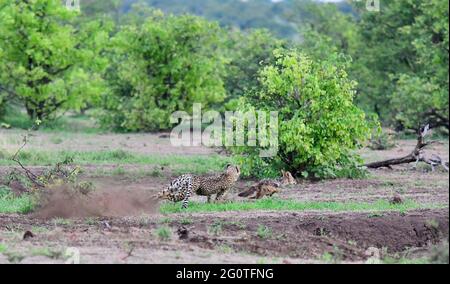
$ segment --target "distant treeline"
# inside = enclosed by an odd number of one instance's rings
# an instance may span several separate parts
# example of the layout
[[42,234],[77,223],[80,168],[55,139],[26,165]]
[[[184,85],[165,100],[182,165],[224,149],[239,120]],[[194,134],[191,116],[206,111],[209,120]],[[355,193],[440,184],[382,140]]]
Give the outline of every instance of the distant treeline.
[[[384,2],[379,12],[368,12],[362,0],[344,12],[337,5],[297,0],[275,4],[267,1],[151,1],[156,7],[171,2],[170,10],[178,14],[165,13],[143,2],[134,3],[115,0],[104,1],[86,0],[81,2],[81,12],[69,9],[59,0],[40,0],[30,1],[0,0],[0,119],[10,105],[21,106],[32,120],[52,120],[68,111],[83,112],[87,110],[106,128],[118,131],[158,131],[172,128],[170,116],[175,111],[191,111],[193,103],[200,102],[203,109],[248,111],[257,110],[278,111],[278,151],[274,157],[259,157],[259,150],[269,146],[231,148],[241,160],[243,174],[257,173],[262,176],[276,176],[280,169],[287,169],[297,176],[322,178],[326,177],[361,176],[360,160],[353,150],[363,145],[380,121],[399,130],[418,130],[424,123],[448,131],[449,110],[448,103],[448,46],[449,42],[448,2],[439,0],[424,1],[408,0]],[[183,7],[207,18],[186,14],[180,15]],[[265,27],[269,29],[246,29],[251,27]],[[218,19],[221,23],[206,18]]]
[[210,20],[218,21],[222,27],[234,27],[243,30],[262,28],[269,30],[274,36],[295,44],[310,53],[315,53],[320,59],[328,55],[330,50],[335,50],[353,60],[348,69],[350,77],[358,82],[356,102],[367,112],[376,114],[385,125],[394,127],[399,130],[406,129],[418,129],[423,123],[429,123],[433,126],[448,129],[448,2],[436,0],[393,1],[383,2],[379,12],[367,12],[365,1],[344,1],[333,3],[305,0],[288,0],[277,2],[266,0],[128,0],[121,1],[115,0],[106,1],[84,0],[83,10],[87,16],[97,17],[101,14],[111,15],[118,21],[124,21],[129,13],[143,14],[136,10],[136,4],[158,8],[167,13],[198,15]]

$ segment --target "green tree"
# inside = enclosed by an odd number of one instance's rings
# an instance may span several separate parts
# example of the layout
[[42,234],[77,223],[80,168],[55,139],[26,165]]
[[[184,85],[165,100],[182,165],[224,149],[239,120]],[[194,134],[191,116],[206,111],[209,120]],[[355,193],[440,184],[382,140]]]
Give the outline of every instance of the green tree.
[[227,109],[234,109],[239,98],[252,89],[259,85],[258,74],[261,68],[275,62],[273,51],[286,45],[285,41],[277,39],[266,30],[253,30],[248,32],[244,32],[233,30],[224,35],[227,40],[227,47],[225,51],[230,61],[227,67],[227,72],[225,84],[228,95]]
[[449,3],[446,1],[440,1],[434,0],[432,1],[420,2],[419,7],[420,14],[415,15],[414,22],[410,26],[406,26],[402,28],[403,33],[410,35],[414,38],[412,41],[412,47],[415,53],[414,63],[415,69],[405,74],[401,74],[398,79],[392,99],[393,109],[395,113],[396,122],[401,126],[410,129],[418,129],[425,124],[430,124],[431,127],[443,127],[449,130],[449,32],[449,27],[448,23],[449,15]]
[[80,6],[83,18],[93,19],[104,16],[109,17],[117,23],[121,15],[121,11],[120,9],[123,4],[124,0],[100,0],[102,1],[94,0],[81,0]]
[[283,14],[289,9],[290,1],[284,1],[276,3],[269,0],[250,0],[246,1],[236,0],[144,0],[151,6],[163,10],[164,12],[178,14],[185,14],[187,13],[203,17],[209,20],[218,21],[223,26],[232,27],[236,27],[242,30],[253,29],[268,29],[277,36],[289,38],[295,36],[296,32],[289,22],[283,18]]
[[[347,54],[354,54],[359,46],[358,30],[356,24],[355,19],[353,14],[341,12],[338,6],[334,3],[319,3],[309,0],[297,0],[293,2],[293,9],[287,14],[287,18],[293,23],[295,23],[302,38],[301,45],[302,49],[306,49],[308,53],[312,53],[315,57],[322,58],[324,56],[333,55],[332,53],[337,51]],[[320,41],[327,40],[327,44],[331,50],[324,50],[325,46],[320,46]]]
[[[385,108],[383,113],[381,106],[386,103],[385,96],[373,94],[373,87],[380,87],[380,83],[384,83],[382,80],[372,75],[372,71],[371,66],[368,62],[373,59],[375,61],[373,52],[364,45],[362,33],[364,30],[359,26],[358,19],[361,15],[368,12],[361,8],[359,13],[355,10],[351,10],[344,13],[340,10],[343,8],[338,6],[334,3],[321,3],[305,0],[297,0],[292,2],[294,3],[294,8],[288,16],[291,21],[297,24],[299,31],[302,36],[302,40],[298,47],[303,51],[316,60],[321,60],[326,58],[330,61],[335,61],[339,64],[344,64],[350,78],[358,82],[356,88],[355,103],[367,113],[375,113],[382,116],[391,112]],[[365,0],[361,5],[365,7]]]
[[286,169],[298,176],[323,178],[321,177],[353,176],[360,172],[355,168],[360,159],[352,152],[369,136],[369,125],[366,121],[364,112],[357,108],[353,103],[353,98],[355,94],[355,83],[348,78],[345,68],[333,61],[313,61],[307,56],[294,50],[276,50],[274,54],[276,58],[276,63],[263,69],[260,73],[260,79],[262,87],[259,91],[247,93],[240,110],[256,109],[268,111],[278,111],[279,127],[279,149],[276,157],[266,158],[259,157],[259,148],[251,147],[238,147],[234,149],[243,165],[243,173],[248,173],[269,175],[282,169]]
[[97,99],[105,87],[101,78],[95,71],[101,71],[106,65],[107,61],[103,57],[98,56],[108,38],[108,34],[99,23],[90,23],[79,29],[75,29],[71,22],[77,14],[73,11],[68,10],[59,0],[42,0],[26,1],[0,0],[0,86],[4,93],[23,103],[30,117],[41,119],[48,119],[59,112],[71,109],[78,110]]
[[364,91],[364,98],[365,104],[373,106],[373,110],[377,113],[386,121],[396,125],[399,129],[406,128],[418,129],[421,124],[430,123],[432,127],[443,126],[448,129],[448,43],[449,34],[448,29],[448,2],[442,1],[400,0],[402,1],[389,1],[381,5],[381,11],[374,13],[360,11],[361,18],[358,24],[362,38],[362,44],[359,55],[354,59],[360,68],[357,75],[360,86]]
[[107,74],[112,90],[110,94],[104,97],[103,107],[107,110],[103,113],[102,122],[118,129],[131,131],[142,130],[150,131],[169,128],[171,125],[169,119],[172,112],[179,110],[191,110],[193,102],[201,102],[204,110],[216,103],[224,101],[225,91],[223,78],[226,63],[220,52],[220,29],[217,24],[192,16],[165,16],[159,11],[155,11],[142,26],[129,25],[122,27],[113,40],[112,60],[113,64]]

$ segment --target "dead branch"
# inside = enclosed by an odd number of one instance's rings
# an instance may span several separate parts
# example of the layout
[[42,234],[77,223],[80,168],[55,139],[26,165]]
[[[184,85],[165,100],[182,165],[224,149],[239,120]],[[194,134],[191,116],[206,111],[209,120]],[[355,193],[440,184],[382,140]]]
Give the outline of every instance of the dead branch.
[[36,186],[40,188],[44,188],[45,186],[43,183],[39,182],[38,177],[34,174],[22,164],[18,158],[19,153],[24,149],[28,142],[28,136],[30,132],[30,131],[34,129],[34,125],[23,137],[23,143],[15,153],[12,157],[11,160],[17,163],[21,168],[24,172],[28,179]]
[[391,168],[391,166],[396,165],[410,163],[415,162],[415,167],[420,162],[422,162],[431,165],[433,172],[436,166],[442,166],[445,170],[449,171],[448,164],[442,160],[438,155],[434,155],[430,158],[425,157],[424,153],[424,149],[428,146],[435,143],[437,141],[432,141],[426,142],[425,138],[428,133],[430,126],[426,125],[420,132],[417,139],[417,143],[415,147],[411,153],[403,157],[385,160],[366,164],[365,167],[374,169],[384,167]]

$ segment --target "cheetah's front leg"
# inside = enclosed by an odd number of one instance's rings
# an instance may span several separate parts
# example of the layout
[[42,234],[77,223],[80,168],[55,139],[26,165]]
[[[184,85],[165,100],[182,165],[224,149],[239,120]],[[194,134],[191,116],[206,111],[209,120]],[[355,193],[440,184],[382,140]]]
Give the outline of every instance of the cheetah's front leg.
[[186,193],[185,197],[182,202],[182,209],[186,209],[188,206],[190,195],[189,191],[188,193]]
[[216,197],[215,201],[216,199],[216,202],[220,201],[224,196],[226,192],[226,190],[221,190],[221,191],[217,193]]
[[188,179],[187,182],[187,190],[184,198],[182,204],[182,209],[186,209],[188,205],[190,196],[191,196],[192,192],[192,179]]

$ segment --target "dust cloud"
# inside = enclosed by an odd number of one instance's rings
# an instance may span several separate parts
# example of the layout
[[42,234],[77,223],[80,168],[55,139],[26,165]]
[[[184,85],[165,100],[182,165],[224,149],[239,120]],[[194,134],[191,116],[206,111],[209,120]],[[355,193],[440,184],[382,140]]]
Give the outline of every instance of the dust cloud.
[[75,190],[70,185],[53,186],[46,189],[39,194],[39,206],[32,215],[37,218],[47,219],[56,218],[75,218],[98,217],[138,216],[144,214],[153,214],[157,213],[159,208],[158,203],[153,197],[154,193],[143,190],[119,188],[115,186],[104,184],[96,185],[96,189],[92,192],[88,194],[83,194]]

